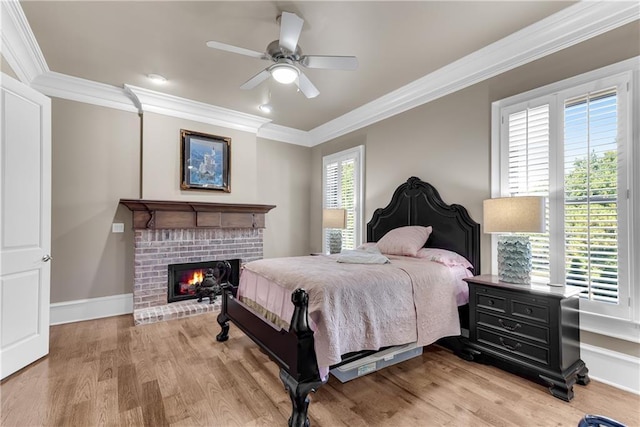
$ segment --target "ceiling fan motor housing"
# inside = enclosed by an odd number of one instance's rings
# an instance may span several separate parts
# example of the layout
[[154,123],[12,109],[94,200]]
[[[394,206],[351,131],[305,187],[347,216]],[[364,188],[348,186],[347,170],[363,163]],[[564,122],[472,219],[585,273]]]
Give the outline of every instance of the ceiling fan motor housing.
[[267,46],[266,53],[275,61],[282,59],[288,59],[295,62],[299,61],[302,55],[302,51],[299,45],[296,45],[295,53],[290,51],[284,47],[280,46],[279,40],[274,40]]

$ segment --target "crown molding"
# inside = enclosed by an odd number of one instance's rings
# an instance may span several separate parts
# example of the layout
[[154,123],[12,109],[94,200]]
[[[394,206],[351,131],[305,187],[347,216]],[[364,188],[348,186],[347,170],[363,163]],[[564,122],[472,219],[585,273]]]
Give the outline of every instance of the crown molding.
[[640,18],[640,5],[636,2],[603,1],[599,2],[583,1],[575,4],[437,70],[411,83],[309,131],[312,145],[317,145],[411,109],[556,52],[631,22]]
[[2,52],[19,79],[47,95],[128,111],[141,112],[147,111],[255,133],[259,137],[310,147],[320,144],[434,100],[621,26],[640,18],[640,5],[636,2],[606,1],[581,1],[519,31],[437,70],[403,87],[355,109],[308,132],[271,123],[269,119],[128,85],[121,88],[49,71],[48,67],[18,0],[2,0]]
[[257,136],[262,138],[274,140],[308,147],[312,147],[312,142],[307,131],[297,129],[283,126],[272,123],[267,123],[258,130]]
[[50,71],[36,77],[30,86],[48,96],[49,96],[97,105],[137,113],[139,110],[125,90],[114,86]]
[[151,112],[210,124],[253,133],[257,134],[259,128],[272,120],[261,117],[245,113],[179,97],[158,92],[130,85],[125,85],[125,90],[136,97],[142,112]]
[[37,76],[49,71],[48,66],[35,37],[32,31],[22,8],[18,0],[2,0],[0,8],[2,36],[2,54],[18,77],[23,83],[30,84]]

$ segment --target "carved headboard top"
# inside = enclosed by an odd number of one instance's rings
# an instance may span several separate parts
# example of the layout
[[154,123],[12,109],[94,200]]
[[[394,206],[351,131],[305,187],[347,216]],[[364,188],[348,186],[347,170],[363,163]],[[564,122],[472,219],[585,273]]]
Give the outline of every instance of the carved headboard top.
[[391,229],[409,225],[432,226],[433,230],[425,246],[450,250],[456,252],[469,260],[474,267],[474,274],[480,274],[480,225],[471,219],[467,211],[463,206],[456,204],[449,205],[444,202],[434,187],[416,177],[411,177],[396,189],[389,204],[385,207],[375,210],[371,220],[367,225],[367,241],[376,242]]

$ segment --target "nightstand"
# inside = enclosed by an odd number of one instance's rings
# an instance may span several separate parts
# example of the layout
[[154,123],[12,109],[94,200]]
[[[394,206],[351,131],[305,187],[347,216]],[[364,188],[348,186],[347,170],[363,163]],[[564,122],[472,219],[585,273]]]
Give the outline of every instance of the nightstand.
[[523,285],[500,282],[497,276],[483,275],[465,279],[469,286],[469,341],[467,350],[469,359],[490,363],[498,367],[532,379],[549,387],[551,394],[566,401],[573,399],[573,384],[587,385],[589,381],[588,370],[580,357],[579,295],[580,288],[568,286],[560,287],[551,287],[544,285]]

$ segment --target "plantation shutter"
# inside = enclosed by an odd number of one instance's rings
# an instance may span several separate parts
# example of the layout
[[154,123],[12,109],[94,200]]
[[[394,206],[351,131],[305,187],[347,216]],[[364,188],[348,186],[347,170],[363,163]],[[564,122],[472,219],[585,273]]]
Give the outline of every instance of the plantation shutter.
[[341,164],[341,185],[342,189],[341,196],[341,207],[346,210],[346,227],[342,233],[342,249],[356,249],[356,244],[355,222],[356,214],[356,203],[355,199],[356,187],[355,189],[356,180],[355,171],[356,173],[355,159],[344,160]]
[[566,283],[584,288],[583,296],[591,300],[618,303],[618,178],[618,156],[617,137],[618,133],[617,92],[615,88],[568,99],[564,103],[564,160],[565,258]]
[[[356,149],[348,150],[324,158],[324,181],[323,208],[340,208],[346,210],[346,228],[342,230],[342,249],[355,249],[359,243],[360,234],[359,234],[361,211],[359,200],[361,192],[360,185],[360,169],[362,148],[358,147]],[[324,229],[323,234],[324,251],[329,247],[329,241],[332,230]]]
[[[507,175],[506,196],[549,196],[549,104],[544,104],[533,108],[525,107],[508,114],[506,119],[508,148],[507,161]],[[549,266],[549,232],[542,234],[531,234],[530,238],[532,249],[532,270],[531,275],[532,281],[538,281],[549,282],[550,273]],[[549,206],[547,202],[546,211],[547,231],[549,228]]]

